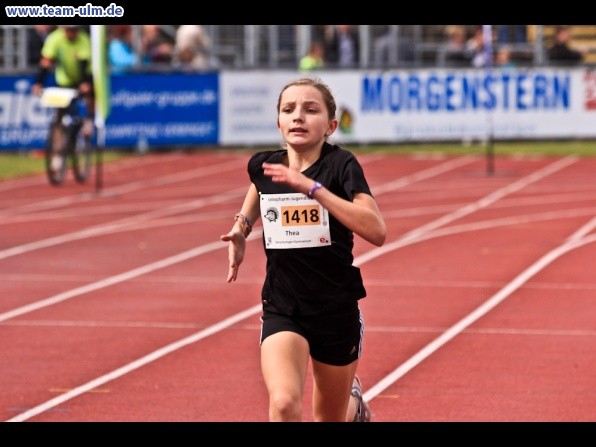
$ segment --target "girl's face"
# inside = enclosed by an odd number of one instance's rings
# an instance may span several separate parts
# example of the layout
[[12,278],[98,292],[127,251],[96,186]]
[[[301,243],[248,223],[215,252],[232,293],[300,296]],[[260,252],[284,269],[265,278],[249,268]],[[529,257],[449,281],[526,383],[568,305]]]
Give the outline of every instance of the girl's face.
[[334,129],[333,120],[328,119],[328,111],[326,107],[321,94],[315,87],[309,86],[291,86],[282,93],[278,115],[278,127],[283,138],[289,146],[293,147],[306,146],[321,144],[326,137],[325,132],[331,133]]

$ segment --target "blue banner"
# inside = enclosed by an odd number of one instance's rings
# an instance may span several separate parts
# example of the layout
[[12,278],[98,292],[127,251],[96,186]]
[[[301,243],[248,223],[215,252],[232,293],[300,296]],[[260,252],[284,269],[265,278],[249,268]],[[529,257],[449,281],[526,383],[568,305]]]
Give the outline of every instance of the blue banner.
[[0,150],[9,149],[16,149],[43,148],[51,114],[51,110],[42,107],[37,96],[31,95],[30,90],[35,76],[0,76]]
[[218,112],[218,74],[188,74],[182,73],[170,74],[157,73],[153,74],[135,74],[115,75],[111,76],[111,111],[106,123],[106,147],[146,144],[153,146],[197,144],[216,144],[218,140],[219,119]]
[[[200,74],[196,73],[140,74],[111,75],[111,105],[110,114],[106,122],[106,146],[130,148],[156,146],[217,144],[219,131],[219,82],[217,73]],[[0,76],[0,150],[25,150],[44,147],[52,110],[41,106],[39,98],[30,94],[33,76]]]

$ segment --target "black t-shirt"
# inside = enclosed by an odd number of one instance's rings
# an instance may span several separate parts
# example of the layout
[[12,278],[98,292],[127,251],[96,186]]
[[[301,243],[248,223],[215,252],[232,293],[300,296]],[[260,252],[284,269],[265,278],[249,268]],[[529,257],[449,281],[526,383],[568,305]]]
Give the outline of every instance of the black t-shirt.
[[583,58],[582,53],[578,51],[571,48],[565,44],[561,43],[556,43],[548,50],[547,54],[550,62],[562,64],[567,64],[581,62]]
[[[290,315],[309,315],[342,307],[346,300],[357,300],[366,296],[359,268],[353,266],[353,233],[329,214],[331,245],[318,247],[283,249],[267,249],[263,243],[267,259],[265,282],[262,291],[263,304],[269,311]],[[361,166],[353,154],[339,146],[325,143],[319,159],[302,173],[319,182],[326,188],[340,197],[352,201],[355,193],[362,192],[372,195]],[[256,153],[250,159],[248,165],[249,176],[260,194],[288,194],[297,192],[285,184],[273,183],[269,177],[263,174],[262,162],[282,163],[287,150],[275,150]]]

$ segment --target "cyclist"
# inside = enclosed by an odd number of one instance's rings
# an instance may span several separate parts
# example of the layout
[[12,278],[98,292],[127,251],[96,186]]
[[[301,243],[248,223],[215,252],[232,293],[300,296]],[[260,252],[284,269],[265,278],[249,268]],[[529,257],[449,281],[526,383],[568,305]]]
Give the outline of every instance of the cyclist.
[[44,80],[52,68],[54,69],[56,84],[60,87],[77,89],[84,98],[87,111],[87,115],[83,127],[83,133],[85,137],[90,138],[93,132],[94,100],[93,82],[91,68],[91,43],[89,35],[77,25],[61,25],[47,36],[41,51],[41,57],[39,63],[39,71],[32,87],[32,93],[38,95],[42,92]]

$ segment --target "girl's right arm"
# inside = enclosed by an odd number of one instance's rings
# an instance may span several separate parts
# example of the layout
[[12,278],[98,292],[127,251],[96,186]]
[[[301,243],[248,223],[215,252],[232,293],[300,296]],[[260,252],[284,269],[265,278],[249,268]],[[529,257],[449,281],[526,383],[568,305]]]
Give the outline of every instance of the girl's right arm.
[[246,239],[252,230],[252,226],[259,217],[259,199],[257,190],[254,184],[251,184],[246,196],[240,212],[234,216],[234,224],[228,233],[220,236],[221,240],[229,243],[228,250],[229,269],[227,279],[227,283],[236,281],[239,267],[243,260],[245,252],[246,243]]

